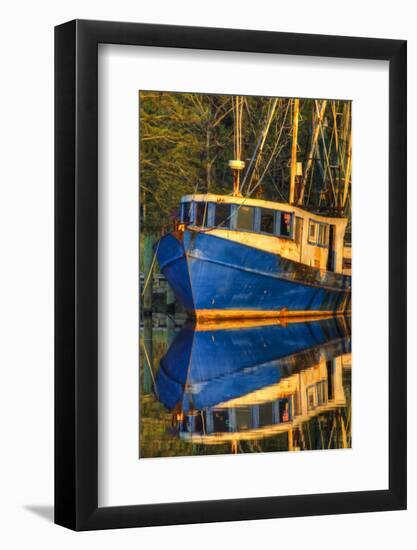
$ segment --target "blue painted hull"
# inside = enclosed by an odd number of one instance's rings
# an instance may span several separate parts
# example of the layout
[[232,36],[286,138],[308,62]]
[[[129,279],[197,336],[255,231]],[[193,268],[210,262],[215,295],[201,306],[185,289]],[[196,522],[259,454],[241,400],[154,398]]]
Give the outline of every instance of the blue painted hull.
[[321,313],[345,313],[350,311],[351,291],[351,280],[349,276],[324,271],[283,258],[276,254],[270,253],[207,233],[185,230],[183,234],[165,236],[154,247],[161,270],[184,307],[191,313],[196,313],[198,317],[201,312],[210,316],[210,312],[224,315],[239,316],[239,312],[247,316],[260,316],[267,313],[271,315]]

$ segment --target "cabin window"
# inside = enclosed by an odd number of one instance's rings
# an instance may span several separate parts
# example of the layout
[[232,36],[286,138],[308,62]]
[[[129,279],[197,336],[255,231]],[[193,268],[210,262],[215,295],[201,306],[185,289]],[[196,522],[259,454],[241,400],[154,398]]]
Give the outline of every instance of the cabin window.
[[325,224],[321,224],[321,222],[318,226],[318,236],[317,241],[319,245],[326,246],[327,244],[327,225]]
[[187,431],[193,433],[204,433],[205,420],[203,419],[204,412],[200,412],[195,415],[191,416],[185,416],[186,422]]
[[195,216],[194,225],[202,227],[207,225],[207,202],[196,202],[195,205]]
[[207,208],[205,224],[206,227],[212,227],[214,226],[215,212],[216,204],[211,202],[207,203]]
[[351,258],[349,258],[343,257],[342,264],[342,269],[351,269],[352,267],[352,262]]
[[315,222],[311,222],[310,220],[309,233],[309,241],[315,243],[317,240],[317,225]]
[[237,210],[236,225],[236,229],[253,231],[253,223],[254,211],[252,207],[246,206],[240,206]]
[[317,401],[319,406],[325,404],[327,401],[327,383],[326,381],[322,381],[317,384]]
[[316,244],[322,246],[327,246],[328,242],[328,224],[314,221],[310,220],[309,231],[309,242],[312,244]]
[[283,399],[279,401],[279,421],[282,422],[286,422],[290,421],[290,407],[288,399]]
[[226,228],[230,227],[230,205],[222,203],[217,203],[215,209],[214,221],[214,225],[217,227],[221,226]]
[[226,410],[215,410],[213,413],[213,431],[216,432],[225,432],[229,431],[229,418],[228,411]]
[[260,230],[261,232],[273,234],[274,233],[275,219],[275,214],[274,210],[261,208],[260,221]]
[[252,426],[252,420],[251,411],[249,407],[237,407],[235,411],[236,419],[236,428],[238,431],[243,430],[249,430]]
[[317,402],[316,387],[315,385],[311,385],[313,386],[309,386],[306,390],[307,402],[307,410],[310,411],[314,410],[317,406]]
[[301,415],[302,411],[301,404],[301,397],[299,392],[298,392],[294,394],[293,399],[293,412],[294,416],[298,416]]
[[281,214],[279,226],[279,231],[280,235],[286,237],[290,237],[291,235],[292,223],[292,217],[291,213],[286,212],[282,212]]
[[273,420],[273,413],[274,411],[273,402],[265,402],[267,403],[260,404],[259,407],[259,426],[261,427],[270,425],[274,423]]
[[189,202],[183,202],[181,206],[181,221],[186,224],[189,224],[190,222],[190,209],[191,203]]
[[291,218],[292,218],[290,213],[285,212],[281,214],[280,232],[281,236],[285,236],[290,237],[291,233]]

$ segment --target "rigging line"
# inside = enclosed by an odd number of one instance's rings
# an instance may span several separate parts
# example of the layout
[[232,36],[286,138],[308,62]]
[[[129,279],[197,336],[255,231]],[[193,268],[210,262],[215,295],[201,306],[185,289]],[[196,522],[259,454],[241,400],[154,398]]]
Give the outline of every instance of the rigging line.
[[[260,134],[257,145],[255,149],[249,165],[244,177],[241,187],[241,193],[242,191],[244,186],[246,182],[250,172],[250,170],[252,166],[254,161],[256,160],[255,165],[256,167],[257,161],[257,157],[258,151],[264,138],[265,129],[270,115],[271,102],[272,100],[271,99],[268,105],[268,110],[267,114],[265,118],[265,125],[263,130]],[[252,176],[251,177],[248,185],[249,187],[250,183]]]
[[221,227],[228,222],[237,214],[241,207],[245,205],[246,201],[251,196],[248,196],[243,199],[242,203],[238,205],[231,203],[229,204],[236,206],[238,206],[237,209],[224,219],[222,222],[215,226],[206,228],[199,228],[200,232],[204,233],[208,233]]
[[298,199],[298,205],[302,206],[304,198],[305,189],[307,184],[307,181],[312,164],[315,149],[318,138],[319,132],[319,123],[324,115],[327,103],[327,100],[322,100],[319,114],[316,122],[315,110],[312,111],[312,131],[310,147],[309,153],[307,158],[307,162],[305,167]]
[[315,166],[315,159],[313,159],[310,172],[310,178],[308,192],[306,201],[306,205],[309,205],[310,201],[310,197],[312,185],[313,177]]
[[[246,201],[253,193],[257,188],[261,182],[267,170],[265,170],[261,178],[257,183],[253,189],[249,192],[248,196],[244,198],[242,202],[235,211],[225,218],[220,224],[215,227],[200,229],[201,232],[207,233],[225,225],[240,209],[244,205]],[[282,134],[288,112],[290,104],[290,102],[288,102],[283,122],[280,129],[280,133],[278,137],[277,142],[275,147],[277,147]],[[245,175],[241,188],[242,189],[246,179],[248,173],[256,152],[256,149],[253,158],[252,156],[251,162]],[[273,156],[272,154],[269,163],[271,162]],[[277,99],[276,98],[274,110],[276,106]],[[271,120],[272,120],[273,113],[272,111]],[[260,139],[262,139],[263,135],[262,133]],[[206,198],[206,202],[208,202],[208,198]]]
[[[280,130],[279,134],[274,147],[273,152],[272,152],[268,162],[259,180],[257,185],[259,185],[262,181],[264,178],[267,172],[276,152],[278,145],[280,141],[283,130],[288,112],[290,103],[288,101],[287,107],[282,124]],[[250,192],[249,190],[248,188],[248,192]]]
[[[324,181],[326,177],[326,172],[327,174],[328,172],[332,190],[335,206],[337,205],[337,200],[334,185],[333,178],[331,173],[330,162],[324,135],[323,127],[320,119],[319,121],[320,131],[323,147],[325,157],[326,165],[325,163]],[[318,104],[316,100],[315,102],[316,110],[317,110],[317,114],[319,114]]]
[[[352,163],[352,130],[350,126],[349,139],[347,146],[346,155],[346,171],[344,175],[344,185],[342,203],[342,207],[344,207],[346,203],[347,198],[350,191],[350,186]],[[348,124],[348,121],[345,123]]]
[[[240,206],[239,204],[237,209],[224,219],[218,226],[209,228],[202,229],[201,231],[205,233],[212,231],[217,228],[224,226],[226,222],[230,221],[233,216],[237,214],[241,207],[245,205],[246,200],[250,197],[257,188],[262,181],[262,180],[266,172],[265,170],[262,177],[255,186],[248,194],[243,200]],[[283,122],[281,126],[280,133],[277,142],[278,144],[284,127],[286,118],[288,113],[290,102],[288,104]],[[208,199],[207,197],[206,201],[207,203]],[[243,183],[242,186],[243,189]],[[272,159],[272,154],[271,157]]]
[[240,208],[244,206],[246,202],[257,188],[261,182],[261,179],[255,186],[251,192],[243,199],[242,203],[238,205],[237,209],[224,219],[221,223],[214,227],[204,228],[205,229],[200,229],[200,232],[207,233],[216,229],[223,226],[224,224],[232,219],[232,217],[236,215],[240,209]]
[[248,167],[245,173],[243,181],[241,187],[241,193],[242,191],[244,186],[246,182],[247,178],[252,166],[254,161],[257,154],[258,149],[262,140],[262,133],[259,138],[253,154]]
[[264,132],[263,139],[261,143],[260,150],[258,154],[258,158],[256,159],[255,166],[248,184],[248,192],[250,192],[251,183],[256,171],[257,166],[260,162],[263,150],[270,127],[275,111],[277,105],[278,99],[275,99],[275,100],[269,112],[270,114],[269,118],[267,122],[267,125]]
[[[253,123],[252,117],[252,113],[250,109],[250,106],[247,100],[247,98],[245,98],[245,102],[246,110],[248,115],[247,119],[252,131],[254,135],[257,135],[258,132],[256,130]],[[261,135],[260,138],[261,140]]]
[[279,195],[280,195],[284,203],[286,199],[279,188],[278,187],[275,181],[272,180],[272,183],[276,190],[278,194]]
[[275,111],[278,100],[278,98],[276,98],[271,108],[265,129],[264,128],[263,140],[262,140],[259,153],[255,163],[255,166],[248,184],[248,192],[250,192],[251,183],[258,164],[259,163],[269,130]]

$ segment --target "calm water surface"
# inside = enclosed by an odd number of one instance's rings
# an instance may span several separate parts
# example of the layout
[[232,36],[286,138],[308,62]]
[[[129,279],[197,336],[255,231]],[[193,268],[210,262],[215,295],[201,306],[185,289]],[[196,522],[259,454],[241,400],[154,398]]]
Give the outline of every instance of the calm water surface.
[[319,320],[300,319],[295,322],[237,323],[196,326],[186,325],[179,330],[168,317],[168,328],[152,328],[152,320],[147,319],[140,331],[140,458],[151,457],[330,449],[351,447],[351,342],[350,318],[339,317]]

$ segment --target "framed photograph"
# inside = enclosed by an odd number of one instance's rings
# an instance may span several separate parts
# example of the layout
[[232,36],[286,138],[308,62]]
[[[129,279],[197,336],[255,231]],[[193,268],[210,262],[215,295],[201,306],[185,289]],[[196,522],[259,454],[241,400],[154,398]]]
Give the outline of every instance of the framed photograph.
[[55,255],[56,259],[55,402],[55,522],[71,529],[83,530],[393,510],[406,508],[406,41],[394,40],[76,20],[55,28]]

